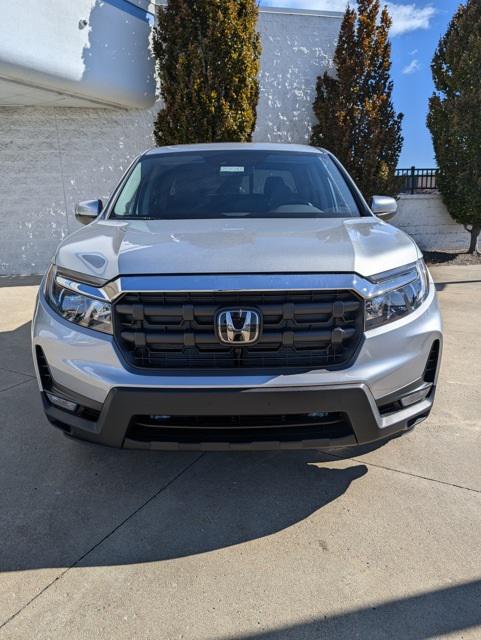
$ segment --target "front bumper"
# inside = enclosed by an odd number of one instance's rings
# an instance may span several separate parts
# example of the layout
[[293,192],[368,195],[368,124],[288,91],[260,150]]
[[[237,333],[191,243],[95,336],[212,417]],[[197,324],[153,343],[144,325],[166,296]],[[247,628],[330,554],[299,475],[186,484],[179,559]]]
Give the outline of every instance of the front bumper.
[[[434,399],[435,387],[431,387],[427,397],[414,405],[386,416],[382,416],[367,385],[269,389],[268,388],[191,390],[115,388],[111,390],[96,420],[90,420],[56,407],[43,395],[45,412],[50,421],[70,436],[114,447],[173,450],[180,450],[311,449],[316,448],[333,449],[366,444],[396,436],[410,429],[429,414]],[[277,416],[285,421],[290,416],[307,416],[312,414],[320,416],[319,423],[310,425],[309,430],[296,425],[290,429],[282,424],[271,424],[268,428],[250,427],[233,428],[230,417],[257,417],[262,424],[262,416]],[[166,429],[162,423],[163,419],[186,415],[194,420],[204,417],[216,424],[216,428],[198,429]],[[138,428],[139,421],[145,425],[146,418],[149,426]]]

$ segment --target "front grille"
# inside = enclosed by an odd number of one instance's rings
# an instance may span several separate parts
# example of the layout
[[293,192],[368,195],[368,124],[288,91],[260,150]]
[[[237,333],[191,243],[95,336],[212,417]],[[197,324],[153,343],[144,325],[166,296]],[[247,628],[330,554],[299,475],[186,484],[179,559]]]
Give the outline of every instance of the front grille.
[[[345,366],[354,356],[363,336],[363,302],[351,291],[283,291],[279,292],[137,293],[126,293],[114,304],[114,331],[116,340],[128,362],[137,367],[152,369],[249,369],[261,368],[265,370],[302,369]],[[220,309],[254,309],[260,312],[262,319],[262,330],[258,342],[248,346],[232,346],[221,343],[216,333],[215,320]]]
[[250,415],[218,416],[134,416],[127,431],[127,439],[148,442],[204,443],[221,442],[234,443],[265,442],[277,441],[281,442],[323,439],[333,439],[353,435],[353,430],[347,417],[343,412],[322,413],[248,416]]

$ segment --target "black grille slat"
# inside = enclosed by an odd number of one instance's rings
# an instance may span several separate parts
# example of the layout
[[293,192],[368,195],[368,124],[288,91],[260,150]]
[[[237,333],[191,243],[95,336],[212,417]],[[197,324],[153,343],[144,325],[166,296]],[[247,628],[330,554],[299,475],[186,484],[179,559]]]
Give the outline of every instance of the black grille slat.
[[283,442],[327,438],[334,439],[352,435],[352,427],[346,415],[342,413],[328,413],[324,415],[308,414],[268,415],[198,416],[133,416],[127,434],[127,438],[138,441],[144,441],[197,443],[214,442],[245,443],[255,441],[276,441]]
[[[165,317],[172,316],[182,317],[185,310],[185,305],[161,305],[153,304],[151,305],[142,305],[144,315],[148,317],[153,316]],[[332,315],[334,305],[331,303],[308,304],[302,303],[293,306],[295,316],[324,313]],[[285,305],[279,304],[260,304],[256,306],[264,316],[275,315],[286,315]],[[199,305],[194,308],[196,317],[211,316],[218,310],[218,305]],[[360,302],[354,300],[342,303],[335,308],[338,315],[343,315],[343,311],[348,312],[357,310],[360,306]],[[116,309],[118,314],[129,316],[133,316],[136,304],[118,304]],[[193,305],[191,305],[192,310],[194,309]]]
[[53,379],[50,370],[49,366],[44,353],[41,347],[37,345],[36,348],[37,362],[38,366],[39,374],[42,384],[44,390],[50,390],[53,384]]
[[423,378],[425,382],[434,383],[435,379],[439,356],[440,345],[437,339],[433,344],[430,351],[426,365]]
[[[351,338],[355,333],[355,328],[344,329],[340,327],[333,331],[303,331],[295,332],[293,338],[294,345],[299,342],[314,343],[318,342],[327,343],[332,343],[336,341],[335,336],[341,334],[340,341]],[[177,345],[181,347],[185,344],[185,336],[190,334],[183,332],[148,332],[144,331],[145,341],[147,345]],[[216,335],[212,332],[201,332],[193,334],[195,345],[215,345],[219,344]],[[284,344],[284,335],[288,332],[275,332],[263,331],[262,344]],[[121,331],[121,338],[127,342],[135,343],[135,338],[136,332]]]
[[[259,368],[279,370],[297,368],[339,367],[349,362],[359,346],[363,332],[363,303],[355,293],[348,291],[271,291],[267,292],[151,293],[125,293],[114,306],[114,331],[117,342],[129,362],[134,366],[150,369],[206,369]],[[232,347],[219,342],[215,329],[216,314],[223,308],[252,308],[261,311],[263,326],[259,341],[253,345]]]
[[347,418],[339,413],[329,413],[324,416],[319,416],[313,413],[308,414],[262,415],[240,415],[224,416],[220,415],[204,416],[137,416],[134,419],[136,426],[159,428],[182,429],[195,427],[213,429],[235,428],[239,429],[260,428],[280,428],[290,426],[304,427],[315,426],[337,426]]

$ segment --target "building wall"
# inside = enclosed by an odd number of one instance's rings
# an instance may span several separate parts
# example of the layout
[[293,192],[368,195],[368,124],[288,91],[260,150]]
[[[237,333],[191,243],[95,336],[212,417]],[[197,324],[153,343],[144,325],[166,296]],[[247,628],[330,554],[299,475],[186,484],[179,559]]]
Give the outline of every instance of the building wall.
[[313,120],[312,104],[314,100],[317,76],[327,70],[333,70],[333,60],[342,14],[325,12],[322,16],[313,12],[286,11],[272,9],[261,11],[259,25],[262,41],[262,50],[260,81],[261,90],[258,108],[258,119],[254,140],[266,142],[282,142],[303,143],[308,141]]
[[43,0],[4,0],[1,4],[0,37],[0,104],[5,106],[24,105],[94,106],[112,106],[124,108],[150,108],[155,101],[154,59],[149,52],[150,35],[154,17],[149,9],[149,0]]
[[439,194],[431,194],[401,195],[398,204],[398,212],[391,223],[405,231],[413,237],[422,250],[467,250],[469,243],[469,235],[462,225],[456,223],[450,216]]
[[44,273],[59,241],[79,226],[73,215],[76,202],[97,197],[106,198],[124,171],[136,155],[152,145],[151,131],[154,111],[128,111],[97,109],[57,108],[3,108],[0,112],[0,275]]
[[[59,241],[78,227],[73,215],[74,206],[77,201],[99,197],[106,198],[136,154],[152,146],[152,125],[156,109],[127,111],[110,109],[54,107],[0,108],[0,275],[43,273]],[[307,142],[317,75],[330,67],[342,14],[269,10],[261,13],[259,24],[263,47],[260,78],[261,90],[255,141]]]

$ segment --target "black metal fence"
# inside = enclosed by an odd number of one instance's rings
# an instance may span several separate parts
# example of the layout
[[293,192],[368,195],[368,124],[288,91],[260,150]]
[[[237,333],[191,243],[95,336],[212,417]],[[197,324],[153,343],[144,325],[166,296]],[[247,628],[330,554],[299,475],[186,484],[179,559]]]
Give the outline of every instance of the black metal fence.
[[438,169],[434,168],[417,168],[413,166],[408,169],[396,169],[396,175],[399,179],[400,189],[400,193],[407,193],[411,194],[420,193],[432,192],[437,190],[437,181]]

